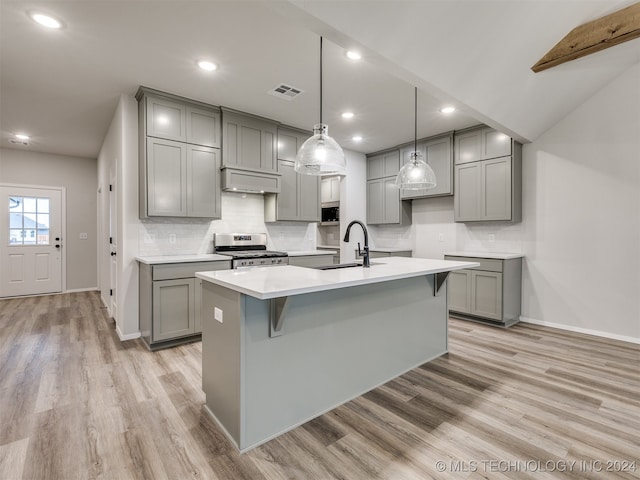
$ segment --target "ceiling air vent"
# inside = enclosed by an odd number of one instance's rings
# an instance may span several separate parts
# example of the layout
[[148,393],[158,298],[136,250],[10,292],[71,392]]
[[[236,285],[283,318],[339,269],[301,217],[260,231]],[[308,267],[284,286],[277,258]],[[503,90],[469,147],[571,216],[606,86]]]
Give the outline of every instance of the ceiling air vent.
[[289,101],[295,98],[299,95],[304,91],[283,83],[266,92],[272,95]]

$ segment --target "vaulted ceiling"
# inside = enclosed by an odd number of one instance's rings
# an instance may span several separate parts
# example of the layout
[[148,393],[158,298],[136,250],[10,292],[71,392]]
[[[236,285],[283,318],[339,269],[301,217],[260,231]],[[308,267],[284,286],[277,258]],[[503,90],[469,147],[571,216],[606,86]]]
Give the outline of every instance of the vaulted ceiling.
[[[484,122],[508,132],[523,141],[531,141],[631,65],[640,62],[640,38],[535,75],[529,68],[573,27],[633,3],[619,0],[587,1],[416,0],[298,1],[97,1],[40,2],[3,0],[0,7],[0,130],[2,147],[21,148],[7,142],[14,133],[25,132],[32,136],[28,150],[96,158],[121,94],[133,95],[140,84],[216,105],[222,105],[272,118],[293,126],[310,129],[319,117],[319,35],[324,35],[324,120],[343,147],[367,153],[413,139],[413,85],[419,88],[418,136],[423,137]],[[41,9],[64,20],[65,29],[48,31],[30,21],[26,11]],[[304,90],[304,94],[289,102],[266,93],[281,82]],[[199,58],[209,58],[221,66],[210,74],[194,66]],[[357,63],[345,58],[346,48],[359,48],[365,57]],[[440,106],[453,103],[459,110],[448,117],[439,113]],[[339,113],[349,110],[356,114],[352,120],[343,120]],[[350,139],[356,133],[365,137],[360,144]]]

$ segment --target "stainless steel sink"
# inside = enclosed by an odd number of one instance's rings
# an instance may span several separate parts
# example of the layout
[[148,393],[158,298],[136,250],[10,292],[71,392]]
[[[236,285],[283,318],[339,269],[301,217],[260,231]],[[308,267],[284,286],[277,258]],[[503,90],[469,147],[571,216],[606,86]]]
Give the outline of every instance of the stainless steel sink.
[[[363,268],[361,263],[343,263],[341,264],[336,264],[313,267],[310,268],[312,268],[322,270],[329,270],[338,269],[349,268],[358,267]],[[370,265],[372,266],[377,264],[372,262]]]

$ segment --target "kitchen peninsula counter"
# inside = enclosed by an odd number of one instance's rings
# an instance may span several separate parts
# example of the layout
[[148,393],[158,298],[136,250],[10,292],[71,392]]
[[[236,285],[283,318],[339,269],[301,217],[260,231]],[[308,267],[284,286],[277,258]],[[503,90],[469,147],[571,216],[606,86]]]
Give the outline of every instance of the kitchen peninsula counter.
[[359,267],[330,270],[321,270],[292,266],[262,267],[250,269],[196,273],[202,281],[202,321],[203,327],[202,378],[207,410],[241,452],[251,449],[447,352],[447,300],[445,276],[449,271],[473,267],[477,263],[391,257],[375,259],[370,269]]

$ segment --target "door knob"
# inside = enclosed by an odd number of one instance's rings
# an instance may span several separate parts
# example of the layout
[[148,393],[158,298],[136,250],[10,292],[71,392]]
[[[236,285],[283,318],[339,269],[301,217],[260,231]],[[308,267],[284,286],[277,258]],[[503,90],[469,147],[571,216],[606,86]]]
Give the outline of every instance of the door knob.
[[112,256],[116,256],[116,252],[111,252],[110,255]]

